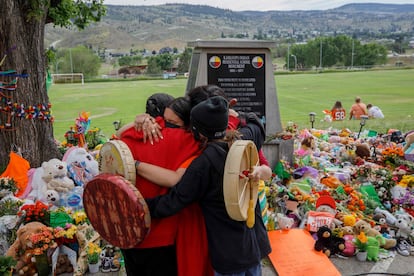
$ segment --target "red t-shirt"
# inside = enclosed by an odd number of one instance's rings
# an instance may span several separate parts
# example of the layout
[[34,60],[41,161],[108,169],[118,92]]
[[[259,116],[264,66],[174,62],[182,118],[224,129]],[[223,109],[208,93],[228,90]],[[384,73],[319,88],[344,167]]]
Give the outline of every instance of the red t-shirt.
[[[199,145],[194,139],[192,133],[178,128],[164,128],[161,130],[164,138],[152,145],[149,142],[143,143],[142,136],[142,132],[137,131],[132,127],[123,132],[120,139],[127,144],[135,160],[160,166],[167,169],[173,170],[177,170],[184,161],[199,152]],[[178,216],[174,215],[163,219],[151,219],[151,227],[148,236],[136,247],[141,248],[148,248],[166,246],[174,244],[177,230]],[[168,190],[168,188],[157,185],[144,178],[137,175],[136,182],[136,186],[144,198],[152,198],[156,196],[166,194]],[[157,119],[163,127],[164,122],[157,118]]]

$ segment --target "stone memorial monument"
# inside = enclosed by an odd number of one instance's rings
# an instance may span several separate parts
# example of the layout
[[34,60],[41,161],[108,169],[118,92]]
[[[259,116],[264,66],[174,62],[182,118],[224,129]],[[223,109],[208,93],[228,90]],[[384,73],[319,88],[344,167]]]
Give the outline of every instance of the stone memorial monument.
[[229,39],[220,39],[218,40],[197,40],[188,44],[189,47],[193,47],[193,51],[186,91],[200,85],[213,84],[220,86],[225,92],[228,97],[237,99],[237,104],[234,108],[236,111],[253,112],[260,118],[265,126],[267,139],[263,147],[264,153],[268,160],[272,169],[280,159],[284,159],[291,163],[293,158],[293,140],[285,140],[275,139],[275,134],[282,132],[283,130],[280,117],[271,53],[270,49],[276,46],[275,42],[268,41]]

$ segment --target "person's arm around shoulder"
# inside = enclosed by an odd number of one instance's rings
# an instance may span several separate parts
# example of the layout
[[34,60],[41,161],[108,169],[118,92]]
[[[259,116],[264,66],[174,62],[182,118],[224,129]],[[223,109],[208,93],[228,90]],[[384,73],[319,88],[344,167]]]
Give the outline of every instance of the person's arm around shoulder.
[[158,185],[161,186],[170,188],[176,185],[186,170],[186,168],[180,167],[175,171],[171,170],[158,166],[148,163],[136,161],[135,166],[137,174],[144,178],[145,178]]

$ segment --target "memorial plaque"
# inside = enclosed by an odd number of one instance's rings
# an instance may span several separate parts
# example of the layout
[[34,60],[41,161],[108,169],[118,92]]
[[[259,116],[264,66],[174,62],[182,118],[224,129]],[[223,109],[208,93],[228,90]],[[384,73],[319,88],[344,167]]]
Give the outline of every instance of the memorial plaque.
[[227,54],[207,53],[208,66],[207,71],[207,79],[209,84],[215,84],[223,88],[226,94],[230,98],[235,98],[239,101],[234,108],[238,111],[249,112],[255,112],[265,123],[265,117],[266,113],[265,106],[266,106],[265,99],[265,73],[266,67],[264,54],[245,54],[241,53]]
[[256,113],[262,120],[265,126],[266,141],[263,145],[263,150],[272,169],[281,158],[291,163],[293,159],[293,139],[287,140],[271,139],[275,134],[283,131],[281,122],[272,62],[272,57],[270,49],[276,47],[276,43],[271,41],[265,41],[238,39],[217,39],[215,40],[198,40],[188,43],[188,47],[194,47],[192,56],[186,90],[187,92],[199,85],[214,84],[222,87],[229,98],[235,98],[239,101],[233,108],[239,111]]

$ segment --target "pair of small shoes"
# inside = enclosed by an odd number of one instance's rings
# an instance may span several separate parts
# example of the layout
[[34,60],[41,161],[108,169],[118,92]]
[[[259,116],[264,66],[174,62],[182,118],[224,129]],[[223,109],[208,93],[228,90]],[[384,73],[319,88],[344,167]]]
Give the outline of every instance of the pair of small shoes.
[[397,251],[400,255],[405,256],[410,256],[411,251],[411,247],[409,243],[405,240],[400,240],[397,245],[396,248]]
[[120,267],[115,264],[114,261],[114,257],[104,257],[102,262],[102,266],[101,271],[105,273],[110,272],[114,272],[119,271]]
[[112,259],[114,258],[110,257],[104,257],[102,261],[102,266],[101,271],[105,273],[109,272],[111,271]]

